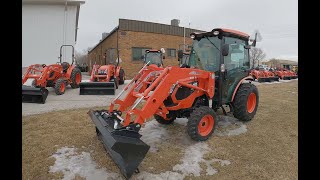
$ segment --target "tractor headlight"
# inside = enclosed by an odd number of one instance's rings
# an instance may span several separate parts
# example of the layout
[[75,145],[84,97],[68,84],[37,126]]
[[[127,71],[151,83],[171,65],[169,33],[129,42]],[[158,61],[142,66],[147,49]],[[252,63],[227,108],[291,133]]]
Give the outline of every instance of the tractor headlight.
[[195,36],[193,33],[190,37],[191,37],[192,40],[193,38],[194,40]]
[[213,33],[216,37],[219,33],[219,31],[214,31]]

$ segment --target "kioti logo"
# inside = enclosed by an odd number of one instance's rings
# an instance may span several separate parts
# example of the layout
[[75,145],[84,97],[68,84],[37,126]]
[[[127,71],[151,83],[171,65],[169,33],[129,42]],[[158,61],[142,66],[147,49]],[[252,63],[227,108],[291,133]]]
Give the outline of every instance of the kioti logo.
[[201,73],[194,71],[193,71],[188,74],[193,75],[197,75]]

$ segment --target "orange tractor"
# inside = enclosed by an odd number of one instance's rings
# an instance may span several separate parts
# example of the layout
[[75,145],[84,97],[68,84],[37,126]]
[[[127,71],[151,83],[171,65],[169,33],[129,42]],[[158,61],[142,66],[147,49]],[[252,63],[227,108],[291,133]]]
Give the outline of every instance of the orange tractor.
[[[81,81],[81,71],[75,66],[74,61],[75,56],[74,55],[74,47],[71,45],[62,45],[60,48],[60,62],[51,65],[39,64],[30,65],[23,76],[22,81],[22,102],[41,103],[45,103],[46,99],[48,95],[48,91],[45,87],[53,87],[57,95],[61,95],[65,93],[66,86],[69,85],[73,88],[78,88]],[[62,62],[62,47],[72,47],[72,63],[70,64],[67,62]],[[28,79],[33,79],[32,84],[33,87],[26,86],[24,85]]]
[[112,64],[104,65],[93,65],[92,72],[91,70],[90,82],[84,82],[80,83],[80,95],[114,95],[115,93],[115,89],[118,89],[118,86],[124,84],[125,78],[125,74],[124,69],[119,66],[119,62],[117,59],[117,64],[115,65],[111,63]]
[[255,79],[253,80],[257,79],[259,83],[264,82],[268,82],[279,81],[279,77],[272,71],[257,67],[256,69],[252,69],[250,73],[250,75]]
[[295,72],[285,69],[278,69],[273,72],[281,79],[284,80],[288,80],[295,79],[297,78],[297,74]]
[[[259,102],[259,95],[258,90],[255,85],[251,83],[253,77],[249,75],[250,71],[249,48],[256,45],[256,40],[249,46],[249,35],[239,31],[227,29],[216,28],[209,32],[199,33],[192,33],[191,36],[193,43],[189,59],[185,67],[169,66],[165,68],[159,67],[154,64],[144,66],[132,80],[117,96],[111,103],[107,110],[90,110],[88,113],[96,127],[96,131],[97,135],[112,158],[119,167],[125,178],[130,178],[144,158],[150,147],[141,140],[139,131],[148,118],[153,116],[160,124],[169,124],[173,123],[175,119],[184,117],[188,118],[187,129],[187,133],[194,141],[205,141],[211,136],[215,129],[220,117],[216,115],[217,109],[221,108],[226,116],[227,114],[223,106],[227,104],[235,117],[242,121],[249,121],[255,116]],[[183,57],[183,52],[178,50],[178,57],[180,61]]]
[[163,67],[163,59],[165,59],[164,52],[165,54],[165,50],[162,47],[161,50],[151,49],[152,50],[147,50],[145,51],[145,55],[144,55],[140,58],[143,59],[144,63],[144,65],[147,64],[149,65],[154,64],[158,66],[159,67]]
[[[182,67],[189,67],[190,63],[189,62],[190,52],[182,52],[182,57],[182,58],[177,60],[179,60],[179,66]],[[179,51],[180,52],[181,54],[181,51]]]

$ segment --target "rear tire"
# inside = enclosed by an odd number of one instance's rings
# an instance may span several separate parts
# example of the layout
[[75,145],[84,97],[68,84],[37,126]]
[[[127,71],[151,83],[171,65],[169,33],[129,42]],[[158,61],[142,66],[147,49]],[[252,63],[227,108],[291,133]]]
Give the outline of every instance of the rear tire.
[[61,95],[65,93],[65,89],[67,85],[64,79],[58,79],[55,84],[55,92],[57,95]]
[[123,69],[121,67],[119,74],[119,85],[120,85],[124,84],[125,78],[125,73]]
[[166,120],[162,117],[156,114],[155,113],[154,117],[158,123],[163,124],[167,124],[165,125],[172,124],[173,123],[176,118],[177,117],[170,117],[169,120]]
[[239,119],[241,121],[250,121],[255,115],[258,107],[259,101],[259,95],[258,90],[255,85],[254,85],[250,83],[242,83],[236,93],[234,100],[232,103],[234,110],[233,114],[235,118]]
[[207,106],[202,106],[200,107],[196,107],[190,115],[188,119],[187,128],[187,132],[190,137],[194,140],[199,141],[204,141],[208,139],[211,136],[215,129],[216,125],[219,120],[219,118],[216,114],[213,109]]
[[81,77],[82,78],[80,69],[76,68],[75,67],[72,71],[70,78],[71,80],[72,81],[70,85],[72,89],[73,87],[73,89],[75,88],[79,88],[79,85],[81,81]]

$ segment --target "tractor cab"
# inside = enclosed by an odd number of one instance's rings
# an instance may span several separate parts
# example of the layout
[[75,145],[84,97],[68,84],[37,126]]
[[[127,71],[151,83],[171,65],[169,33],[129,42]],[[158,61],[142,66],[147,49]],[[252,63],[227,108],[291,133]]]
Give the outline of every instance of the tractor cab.
[[144,61],[144,64],[147,64],[148,62],[148,65],[153,64],[157,65],[159,67],[163,67],[163,59],[165,59],[164,52],[164,50],[160,50],[150,49],[152,50],[147,50],[145,51],[145,55],[141,57]]
[[182,68],[186,67],[187,69],[189,66],[188,67],[189,63],[190,52],[182,52],[182,58],[177,60],[179,61],[179,66]]
[[[224,104],[231,103],[234,97],[234,93],[239,83],[244,79],[251,80],[253,79],[249,75],[250,71],[249,48],[250,50],[249,39],[249,35],[239,31],[227,29],[216,28],[209,32],[199,33],[191,33],[190,35],[193,40],[192,47],[190,53],[189,61],[185,61],[187,67],[214,72],[215,76],[216,89],[215,90],[216,95],[213,100],[213,106],[218,107]],[[178,59],[183,62],[184,54],[178,51]],[[255,47],[255,39],[253,45]]]

